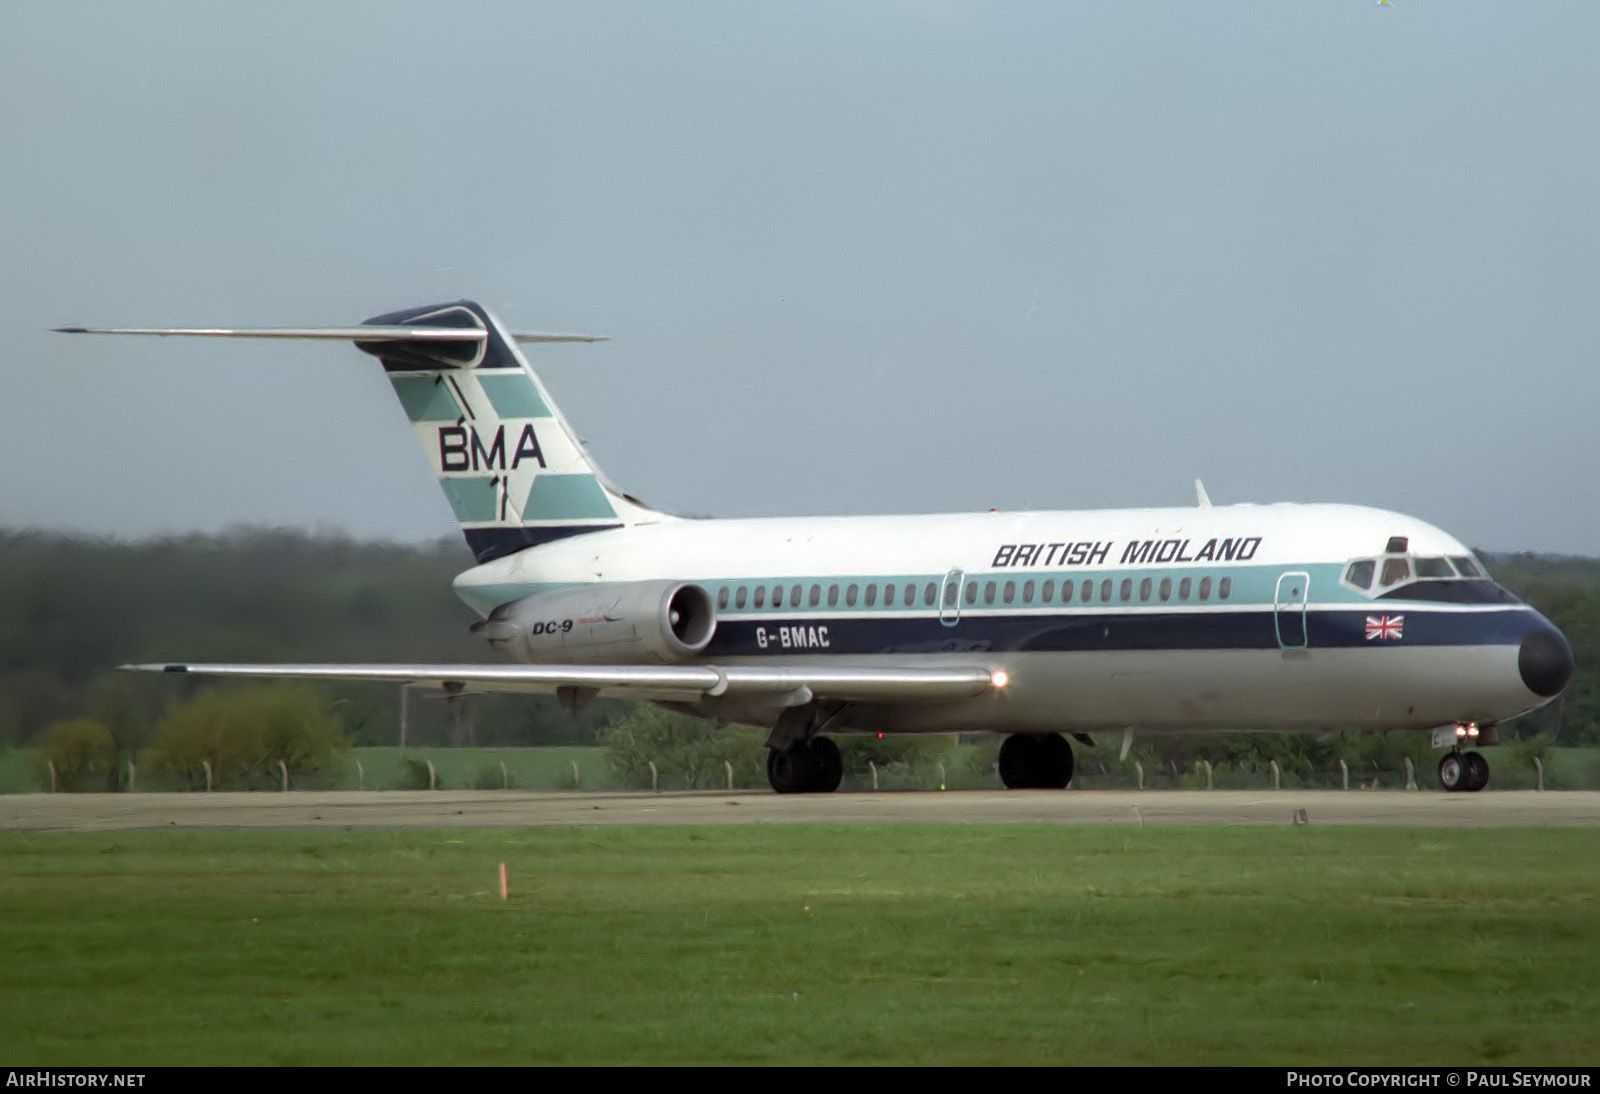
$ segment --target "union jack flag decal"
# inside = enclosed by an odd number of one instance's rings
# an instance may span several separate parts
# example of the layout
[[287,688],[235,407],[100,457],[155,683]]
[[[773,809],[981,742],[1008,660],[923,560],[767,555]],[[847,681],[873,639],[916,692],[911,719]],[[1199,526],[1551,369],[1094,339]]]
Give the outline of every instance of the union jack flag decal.
[[1369,641],[1401,640],[1403,636],[1404,615],[1390,615],[1377,616],[1367,615],[1365,625],[1365,638]]

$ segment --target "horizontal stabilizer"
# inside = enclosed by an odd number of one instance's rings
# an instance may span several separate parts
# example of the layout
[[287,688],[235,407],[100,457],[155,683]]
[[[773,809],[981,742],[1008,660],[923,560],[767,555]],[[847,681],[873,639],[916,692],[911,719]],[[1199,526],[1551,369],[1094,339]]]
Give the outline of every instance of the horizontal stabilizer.
[[815,698],[906,703],[939,702],[973,697],[1005,685],[982,667],[924,668],[770,668],[754,666],[674,665],[378,664],[273,664],[159,663],[120,665],[126,671],[237,677],[372,681],[411,686],[435,686],[450,694],[481,692],[553,693],[563,689],[583,689],[618,698],[684,700],[730,696],[757,701],[770,694],[774,706],[797,705]]
[[[455,342],[483,342],[489,334],[485,329],[474,327],[436,327],[397,325],[368,325],[351,327],[263,328],[103,328],[69,327],[53,328],[57,333],[216,337],[303,339],[365,342],[403,342],[426,343]],[[539,343],[599,342],[609,340],[605,336],[539,332],[510,332],[516,342]]]

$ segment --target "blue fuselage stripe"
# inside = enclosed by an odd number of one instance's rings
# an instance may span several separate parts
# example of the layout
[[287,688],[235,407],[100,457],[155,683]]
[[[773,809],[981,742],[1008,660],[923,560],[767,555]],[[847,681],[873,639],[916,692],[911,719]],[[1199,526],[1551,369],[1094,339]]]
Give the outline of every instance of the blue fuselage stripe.
[[[1057,652],[1254,649],[1280,649],[1280,632],[1297,646],[1299,610],[1280,612],[1267,608],[1194,612],[964,614],[955,626],[944,626],[936,615],[879,618],[860,613],[830,616],[797,612],[720,618],[706,657],[780,653],[884,654],[895,653],[1042,651]],[[1444,612],[1398,605],[1384,605],[1387,617],[1403,616],[1397,639],[1392,628],[1369,638],[1368,610],[1310,610],[1304,615],[1310,649],[1488,645],[1514,646],[1529,634],[1550,625],[1527,607],[1465,612]]]

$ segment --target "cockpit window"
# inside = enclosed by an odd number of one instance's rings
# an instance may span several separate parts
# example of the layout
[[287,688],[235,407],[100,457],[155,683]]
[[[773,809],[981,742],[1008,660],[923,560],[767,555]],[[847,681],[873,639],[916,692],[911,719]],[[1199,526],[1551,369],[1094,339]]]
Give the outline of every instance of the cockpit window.
[[1486,576],[1480,567],[1470,557],[1462,556],[1452,556],[1450,560],[1463,578],[1482,578]]
[[1380,584],[1386,586],[1397,584],[1409,580],[1410,576],[1410,560],[1403,557],[1392,557],[1384,559],[1381,574]]
[[1369,559],[1352,562],[1346,571],[1345,582],[1364,590],[1370,588],[1375,570],[1375,562]]
[[1418,577],[1427,578],[1453,578],[1455,574],[1448,560],[1441,557],[1416,559],[1416,569]]

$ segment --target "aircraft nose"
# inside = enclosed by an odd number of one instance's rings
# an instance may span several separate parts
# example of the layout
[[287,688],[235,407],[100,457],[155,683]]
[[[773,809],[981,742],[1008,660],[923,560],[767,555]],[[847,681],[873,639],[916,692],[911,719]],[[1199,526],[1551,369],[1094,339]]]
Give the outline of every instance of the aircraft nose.
[[1575,664],[1571,648],[1560,631],[1549,625],[1527,635],[1521,643],[1518,660],[1519,673],[1528,689],[1538,695],[1545,697],[1553,697],[1565,688],[1573,673]]

